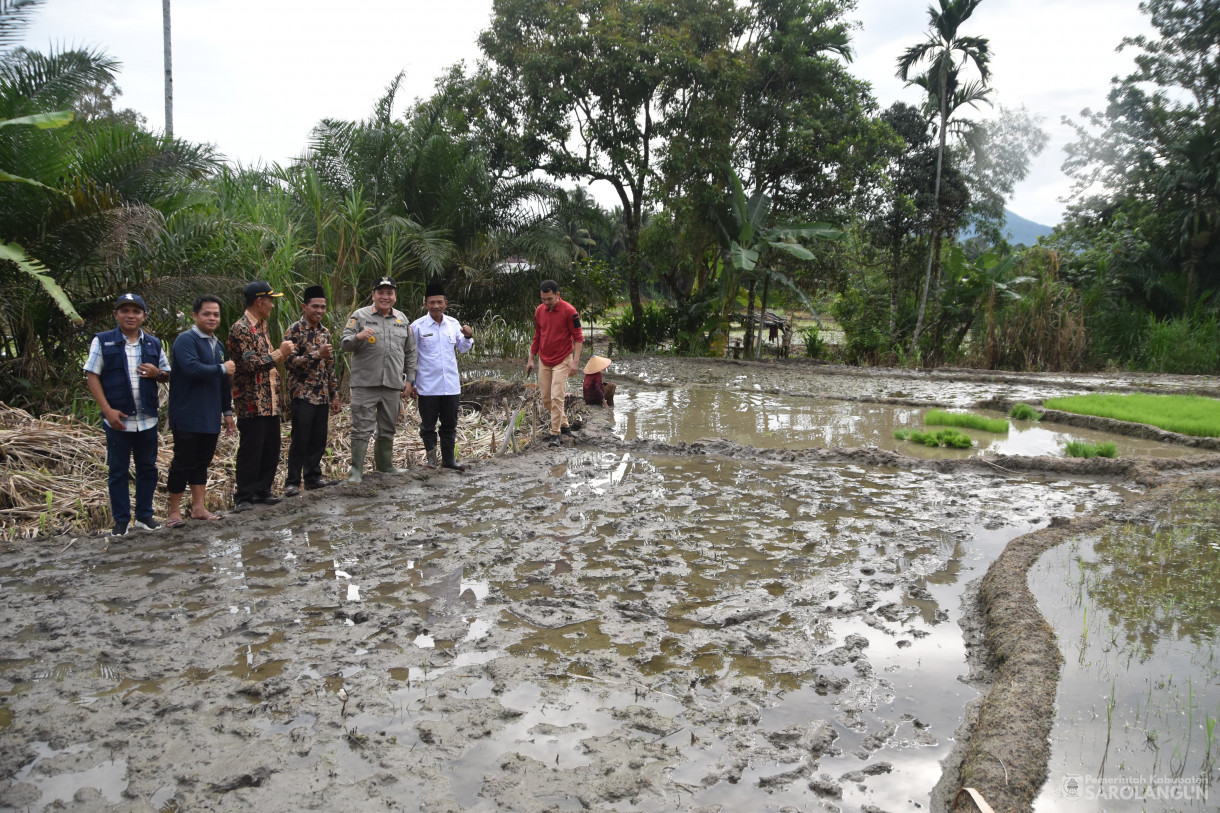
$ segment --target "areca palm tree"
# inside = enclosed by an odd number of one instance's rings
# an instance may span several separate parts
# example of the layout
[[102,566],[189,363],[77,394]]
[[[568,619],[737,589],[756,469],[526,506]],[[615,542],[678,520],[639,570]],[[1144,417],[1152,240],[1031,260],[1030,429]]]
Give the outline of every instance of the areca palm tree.
[[[934,260],[938,253],[941,225],[937,215],[943,166],[951,114],[965,105],[974,106],[985,100],[989,92],[989,42],[986,38],[963,36],[959,30],[983,0],[938,0],[939,10],[933,5],[928,8],[930,27],[923,41],[907,49],[898,60],[897,76],[910,84],[919,84],[927,94],[926,112],[938,116],[938,148],[933,200],[933,224],[923,287],[912,344],[912,353],[917,347],[923,325]],[[961,72],[973,63],[979,78],[968,82],[962,82]]]

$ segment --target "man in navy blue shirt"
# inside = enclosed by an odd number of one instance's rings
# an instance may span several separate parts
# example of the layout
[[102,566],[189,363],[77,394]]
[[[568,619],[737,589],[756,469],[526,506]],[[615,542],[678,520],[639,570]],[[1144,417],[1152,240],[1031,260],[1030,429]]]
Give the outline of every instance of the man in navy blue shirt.
[[222,515],[211,512],[206,505],[207,471],[215,452],[222,423],[226,434],[234,434],[235,426],[231,401],[231,377],[234,371],[234,362],[224,360],[224,348],[214,334],[221,321],[221,303],[217,296],[206,294],[196,299],[193,308],[195,326],[179,335],[173,345],[173,363],[169,401],[169,426],[174,436],[174,454],[167,479],[168,502],[167,527],[176,527],[183,524],[181,504],[187,485],[191,491],[190,518],[198,520],[219,520]]
[[161,526],[153,516],[153,498],[158,478],[156,463],[158,444],[158,383],[169,378],[169,366],[160,341],[141,329],[147,315],[143,297],[125,292],[115,303],[114,311],[117,327],[94,335],[84,368],[88,389],[101,410],[107,443],[108,483],[114,536],[125,536],[132,521],[130,497],[130,465],[135,462],[135,528],[154,530]]

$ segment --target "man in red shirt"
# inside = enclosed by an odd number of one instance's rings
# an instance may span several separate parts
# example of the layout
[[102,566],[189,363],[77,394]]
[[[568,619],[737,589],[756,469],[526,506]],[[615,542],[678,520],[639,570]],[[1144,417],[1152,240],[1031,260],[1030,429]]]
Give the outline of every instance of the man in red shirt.
[[549,410],[551,418],[551,434],[548,445],[561,446],[560,435],[571,433],[566,417],[564,406],[567,378],[576,372],[583,345],[583,334],[578,313],[574,307],[561,298],[558,283],[552,280],[546,280],[541,283],[540,294],[542,302],[535,311],[535,329],[526,367],[527,376],[533,369],[535,355],[539,362],[539,386],[544,406]]

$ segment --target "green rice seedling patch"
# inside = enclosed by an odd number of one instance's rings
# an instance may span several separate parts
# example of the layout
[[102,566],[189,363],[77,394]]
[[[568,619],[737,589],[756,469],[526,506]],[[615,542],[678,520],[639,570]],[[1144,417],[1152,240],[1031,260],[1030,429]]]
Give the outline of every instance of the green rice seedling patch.
[[972,448],[973,442],[970,437],[959,431],[950,428],[928,432],[920,432],[915,430],[903,429],[895,431],[894,435],[896,439],[909,441],[931,447]]
[[924,416],[924,422],[929,425],[933,425],[968,428],[995,433],[1008,433],[1010,425],[1008,421],[1002,418],[995,419],[971,413],[957,412],[951,412],[940,410],[931,410]]
[[1116,443],[1108,442],[1095,444],[1079,441],[1069,441],[1065,446],[1065,456],[1088,459],[1095,457],[1115,458],[1118,456]]
[[1013,406],[1009,412],[1009,417],[1018,420],[1025,420],[1036,421],[1041,418],[1041,413],[1031,405],[1023,403],[1018,403]]
[[1172,432],[1203,437],[1220,437],[1220,400],[1194,395],[1164,395],[1135,393],[1126,395],[1108,394],[1093,394],[1047,399],[1044,404],[1048,408],[1079,414],[1110,418],[1155,426]]

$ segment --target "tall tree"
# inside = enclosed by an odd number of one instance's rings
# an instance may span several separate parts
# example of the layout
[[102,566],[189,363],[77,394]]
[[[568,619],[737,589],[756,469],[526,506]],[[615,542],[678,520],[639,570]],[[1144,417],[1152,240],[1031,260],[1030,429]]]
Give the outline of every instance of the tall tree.
[[[927,95],[927,108],[938,116],[938,146],[933,198],[933,207],[939,207],[940,191],[950,118],[957,109],[984,101],[989,92],[986,86],[989,76],[989,41],[984,38],[966,36],[960,33],[960,28],[980,4],[982,0],[938,0],[939,10],[931,5],[928,9],[930,27],[924,41],[911,47],[899,58],[897,76],[903,80],[923,87]],[[934,208],[925,277],[912,342],[912,353],[916,349],[923,325],[934,260],[939,250],[941,222]],[[980,77],[975,81],[963,82],[960,73],[972,63]]]
[[508,160],[522,172],[542,171],[558,179],[572,178],[609,182],[620,202],[626,227],[628,293],[636,319],[642,318],[639,231],[656,182],[656,156],[664,153],[670,138],[684,130],[687,114],[701,94],[714,92],[718,77],[735,66],[723,49],[741,29],[741,16],[732,0],[574,0],[560,4],[547,0],[495,0],[491,27],[480,36],[480,45],[488,58],[486,103],[493,120],[513,134]]
[[[1078,201],[1071,209],[1064,238],[1107,243],[1109,282],[1116,282],[1130,305],[1162,317],[1190,316],[1202,301],[1201,292],[1220,289],[1220,147],[1220,0],[1147,0],[1140,5],[1157,34],[1123,39],[1120,48],[1137,50],[1133,73],[1114,79],[1105,109],[1082,111],[1083,122],[1076,124],[1077,140],[1068,147],[1064,171],[1075,178]],[[1126,246],[1125,234],[1137,237],[1136,246]],[[1065,255],[1073,265],[1078,252]]]

